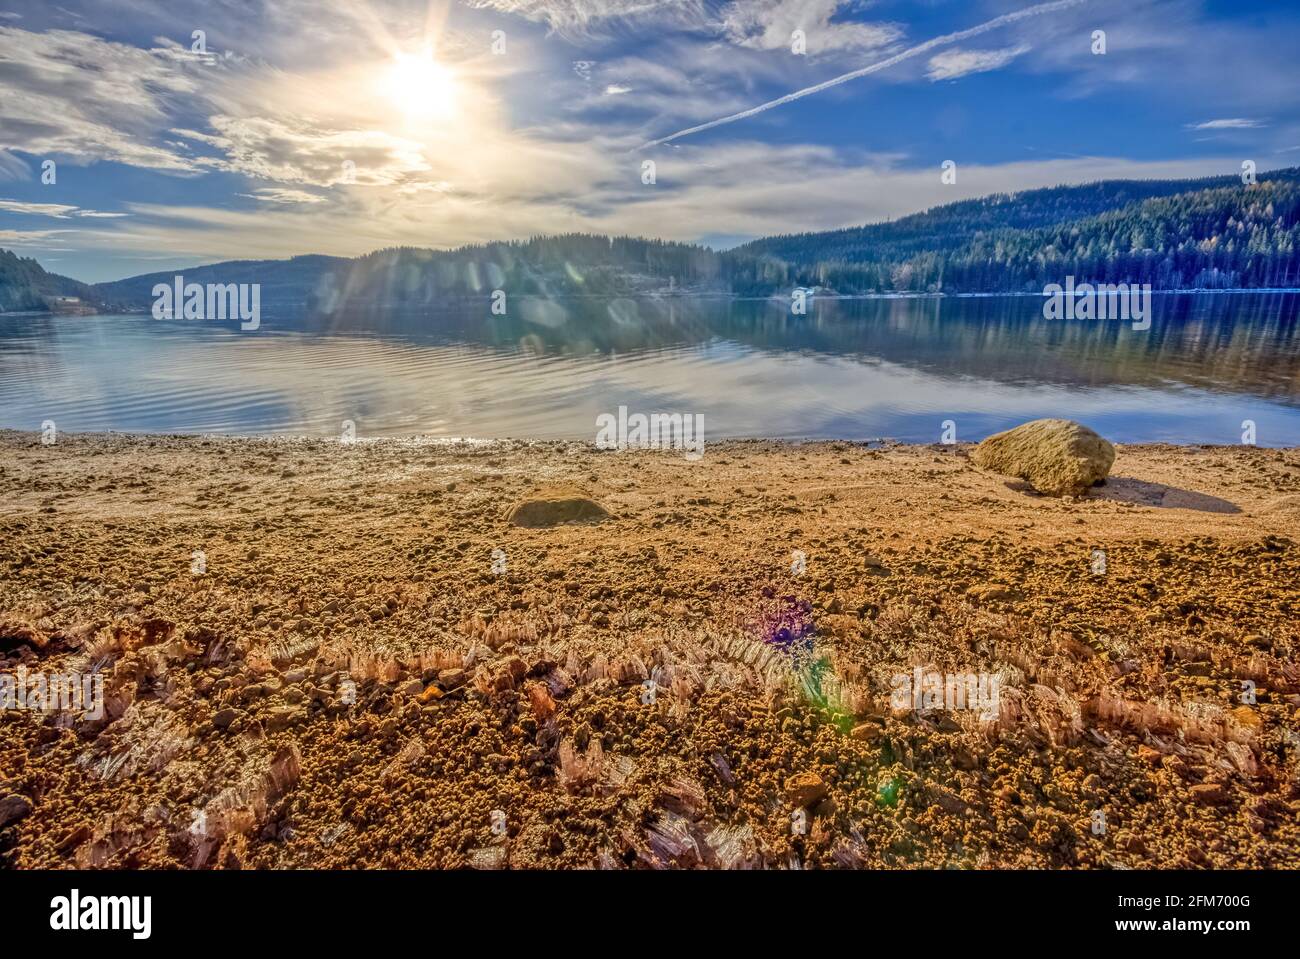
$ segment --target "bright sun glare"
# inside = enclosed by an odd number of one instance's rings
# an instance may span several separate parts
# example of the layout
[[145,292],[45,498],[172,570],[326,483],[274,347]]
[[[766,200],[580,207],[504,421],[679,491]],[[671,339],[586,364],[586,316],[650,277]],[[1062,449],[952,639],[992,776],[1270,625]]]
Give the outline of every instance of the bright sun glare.
[[436,61],[429,49],[414,54],[398,53],[395,59],[388,67],[380,82],[383,91],[400,111],[408,117],[421,119],[445,115],[453,109],[455,96],[455,80],[451,70]]

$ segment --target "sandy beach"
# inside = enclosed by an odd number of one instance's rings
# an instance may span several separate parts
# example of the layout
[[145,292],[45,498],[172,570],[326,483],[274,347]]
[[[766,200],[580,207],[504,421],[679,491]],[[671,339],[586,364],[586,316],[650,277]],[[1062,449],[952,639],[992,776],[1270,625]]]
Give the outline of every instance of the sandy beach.
[[[0,673],[102,675],[103,717],[17,708],[0,711],[0,861],[9,867],[396,868],[1263,868],[1300,866],[1300,449],[1121,446],[1108,482],[1083,498],[1049,498],[970,464],[970,447],[752,441],[711,444],[698,463],[669,452],[607,452],[583,443],[287,440],[111,435],[0,434]],[[1001,693],[993,709],[916,708],[896,701],[898,676],[993,676]],[[549,510],[511,511],[534,499],[586,497],[609,514],[601,521],[525,526]]]

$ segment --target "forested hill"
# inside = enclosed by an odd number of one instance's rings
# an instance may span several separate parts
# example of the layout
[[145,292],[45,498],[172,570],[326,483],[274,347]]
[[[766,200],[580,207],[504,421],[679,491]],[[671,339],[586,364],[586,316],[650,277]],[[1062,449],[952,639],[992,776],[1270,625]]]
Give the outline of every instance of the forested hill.
[[0,249],[0,312],[46,311],[56,307],[60,298],[75,298],[93,306],[96,301],[96,294],[90,286],[68,278],[45,271],[35,259],[19,257],[12,252]]
[[[948,204],[894,220],[838,230],[769,236],[734,248],[737,253],[771,256],[796,265],[832,261],[859,262],[899,262],[919,253],[944,251],[963,245],[979,233],[1003,229],[1026,230],[1083,219],[1153,198],[1213,188],[1242,185],[1237,175],[1192,180],[1116,180],[998,194]],[[1296,171],[1264,175],[1261,180],[1296,175]]]
[[[1068,219],[1043,227],[1018,229],[1002,227],[972,231],[957,243],[937,241],[922,252],[909,253],[904,242],[892,256],[887,241],[872,255],[849,259],[815,253],[817,233],[807,236],[802,247],[812,282],[843,292],[898,291],[989,292],[1035,291],[1070,274],[1082,281],[1149,283],[1156,289],[1300,287],[1300,170],[1293,169],[1266,176],[1249,186],[1234,177],[1223,184],[1146,199],[1079,219]],[[952,233],[962,229],[954,217]]]

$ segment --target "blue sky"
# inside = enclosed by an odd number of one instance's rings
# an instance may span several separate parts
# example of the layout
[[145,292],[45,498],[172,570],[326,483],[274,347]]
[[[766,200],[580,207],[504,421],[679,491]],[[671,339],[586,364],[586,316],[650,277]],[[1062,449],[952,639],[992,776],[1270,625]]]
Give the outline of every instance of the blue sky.
[[[1248,159],[1261,171],[1300,164],[1300,5],[1156,0],[1060,0],[1056,2],[763,0],[165,0],[55,3],[0,0],[0,244],[68,276],[95,281],[219,260],[319,253],[354,255],[395,244],[437,247],[571,230],[639,234],[726,245],[758,235],[843,227],[893,217],[969,196],[1114,177],[1173,177],[1236,173]],[[647,146],[856,71],[868,73],[730,122]],[[208,58],[193,53],[194,30],[204,30]],[[957,163],[955,184],[940,181],[945,160]],[[645,160],[655,162],[655,183],[642,182]],[[41,182],[44,162],[54,161],[55,182]],[[1093,53],[1096,30],[1105,31],[1105,54]]]

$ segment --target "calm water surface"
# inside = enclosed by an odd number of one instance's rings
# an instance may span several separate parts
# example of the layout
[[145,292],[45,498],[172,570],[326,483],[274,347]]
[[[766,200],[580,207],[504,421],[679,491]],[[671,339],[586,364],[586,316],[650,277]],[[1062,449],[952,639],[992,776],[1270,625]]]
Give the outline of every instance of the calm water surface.
[[971,440],[1042,415],[1076,418],[1121,442],[1238,443],[1244,419],[1255,421],[1259,445],[1300,445],[1300,294],[1156,295],[1153,326],[1138,332],[1122,321],[1046,321],[1038,297],[817,300],[804,318],[789,315],[787,303],[717,299],[511,300],[509,317],[490,317],[487,301],[440,312],[363,312],[316,321],[264,312],[260,330],[241,333],[236,321],[156,321],[146,315],[48,318],[0,317],[0,427],[37,431],[48,418],[61,430],[339,435],[343,420],[354,420],[358,436],[408,435],[593,439],[597,414],[614,411],[703,413],[707,439],[747,436],[869,438],[938,442],[944,420],[955,420],[959,440]]

